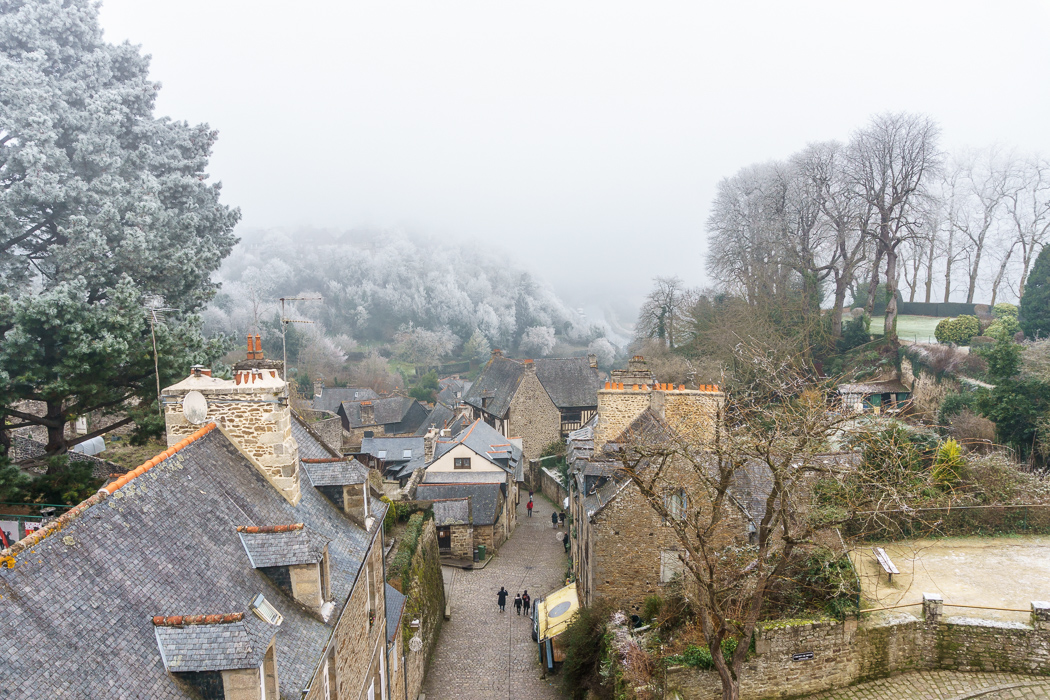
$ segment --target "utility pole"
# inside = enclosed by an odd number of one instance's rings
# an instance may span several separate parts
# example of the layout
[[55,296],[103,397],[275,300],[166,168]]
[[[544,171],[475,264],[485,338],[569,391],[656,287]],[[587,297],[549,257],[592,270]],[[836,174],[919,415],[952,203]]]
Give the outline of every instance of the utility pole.
[[285,331],[287,323],[315,323],[312,321],[288,319],[285,314],[285,302],[306,301],[321,301],[323,297],[296,297],[286,298],[282,297],[279,300],[281,304],[281,320],[282,342],[283,364],[283,379],[288,382],[287,356]]
[[159,413],[162,420],[164,417],[164,411],[161,402],[161,392],[159,376],[159,363],[158,352],[155,333],[155,326],[158,324],[164,325],[164,321],[163,313],[173,311],[177,309],[166,307],[154,307],[150,306],[146,308],[151,327],[151,334],[153,349],[153,354],[155,367],[156,389]]

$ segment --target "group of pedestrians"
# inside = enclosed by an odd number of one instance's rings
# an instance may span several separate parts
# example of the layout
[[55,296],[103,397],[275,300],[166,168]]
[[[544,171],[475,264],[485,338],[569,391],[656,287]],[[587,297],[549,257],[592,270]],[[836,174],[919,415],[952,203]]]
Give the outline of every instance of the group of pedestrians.
[[[530,611],[531,603],[531,598],[526,589],[523,593],[517,594],[513,602],[515,610],[518,615],[524,614],[528,616]],[[501,613],[505,612],[506,601],[509,596],[509,592],[502,586],[497,594],[498,606]]]

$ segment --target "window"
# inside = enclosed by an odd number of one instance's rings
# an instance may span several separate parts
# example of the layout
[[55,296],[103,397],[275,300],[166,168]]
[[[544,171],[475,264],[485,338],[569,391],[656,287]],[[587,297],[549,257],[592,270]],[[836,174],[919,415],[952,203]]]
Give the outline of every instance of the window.
[[660,583],[664,584],[668,583],[677,575],[684,573],[685,565],[681,558],[679,550],[661,550]]
[[332,700],[331,691],[331,686],[329,672],[329,661],[326,657],[321,673],[322,677],[323,695],[324,700]]
[[464,458],[454,458],[454,469],[471,469],[471,458],[466,457]]
[[411,459],[412,455],[412,450],[410,449],[406,449],[404,450],[403,451],[403,456],[402,454],[403,459]]
[[687,505],[687,498],[684,489],[679,489],[669,494],[666,498],[665,505],[670,516],[676,520],[681,520],[685,517]]
[[274,625],[280,625],[283,621],[283,617],[263,595],[259,593],[249,606],[254,613],[267,622]]
[[385,459],[387,454],[387,450],[381,450],[377,452],[377,458],[380,459]]

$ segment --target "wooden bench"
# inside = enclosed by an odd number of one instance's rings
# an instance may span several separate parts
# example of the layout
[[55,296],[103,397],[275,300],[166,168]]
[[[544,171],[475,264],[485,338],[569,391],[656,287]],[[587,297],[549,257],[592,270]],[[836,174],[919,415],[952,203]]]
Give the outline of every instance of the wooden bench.
[[898,570],[881,547],[873,547],[872,550],[878,562],[888,575],[888,580],[892,583],[892,574],[899,574]]

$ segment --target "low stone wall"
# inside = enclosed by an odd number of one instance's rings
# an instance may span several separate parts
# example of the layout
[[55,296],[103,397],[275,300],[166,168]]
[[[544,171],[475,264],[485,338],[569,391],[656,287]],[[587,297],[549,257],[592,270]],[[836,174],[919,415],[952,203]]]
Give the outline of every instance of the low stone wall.
[[[408,597],[402,620],[405,639],[405,659],[404,672],[408,698],[417,698],[421,691],[426,669],[437,642],[444,618],[445,596],[434,520],[427,520],[422,531],[417,551],[413,557],[411,568],[412,577],[404,592]],[[423,649],[418,652],[410,651],[407,640],[418,633],[423,642]],[[411,624],[414,619],[420,620],[419,630],[412,629]]]
[[[912,619],[879,626],[859,626],[856,620],[787,624],[760,630],[756,636],[756,652],[742,670],[741,698],[789,697],[808,694],[907,671],[941,669],[1050,675],[1050,603],[1033,603],[1033,622],[1031,626],[961,618],[944,620],[940,598],[930,597],[924,602],[924,620]],[[681,699],[717,697],[722,692],[719,678],[713,670],[700,670],[684,667],[671,667],[666,672],[664,683],[666,698],[676,691]]]
[[[9,458],[15,463],[43,456],[47,450],[45,444],[36,441],[19,435],[12,435]],[[72,452],[65,453],[70,462],[79,462],[91,464],[93,476],[98,479],[106,479],[112,474],[117,473],[122,474],[128,471],[126,468],[98,457]]]
[[539,486],[541,492],[561,509],[565,499],[568,495],[565,488],[561,482],[560,474],[547,468],[541,468],[539,471]]

